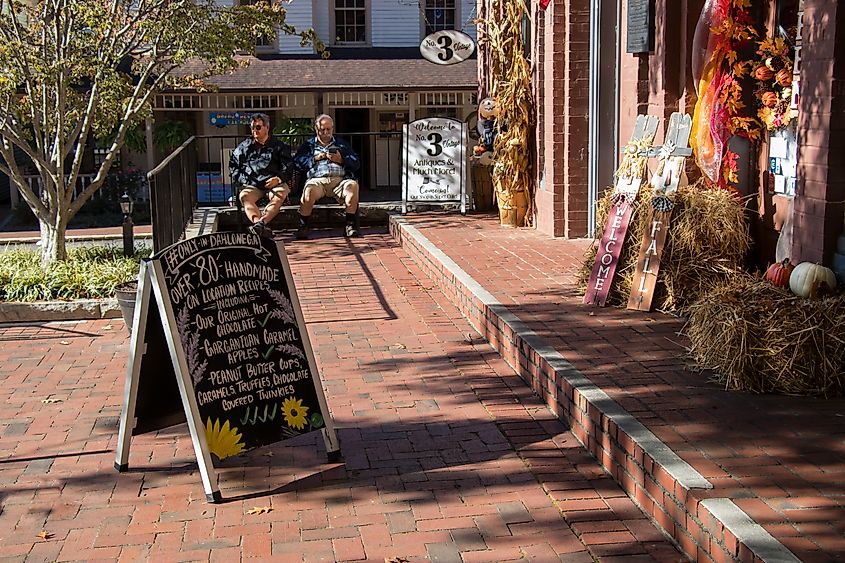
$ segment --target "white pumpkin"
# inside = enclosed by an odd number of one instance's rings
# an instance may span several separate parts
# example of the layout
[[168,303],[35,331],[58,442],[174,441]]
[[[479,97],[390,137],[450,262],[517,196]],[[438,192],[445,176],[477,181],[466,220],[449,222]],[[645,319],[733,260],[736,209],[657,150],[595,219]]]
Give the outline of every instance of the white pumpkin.
[[811,262],[804,262],[796,266],[790,276],[789,281],[789,288],[797,296],[808,298],[814,298],[834,292],[837,284],[835,275],[832,270],[819,264]]

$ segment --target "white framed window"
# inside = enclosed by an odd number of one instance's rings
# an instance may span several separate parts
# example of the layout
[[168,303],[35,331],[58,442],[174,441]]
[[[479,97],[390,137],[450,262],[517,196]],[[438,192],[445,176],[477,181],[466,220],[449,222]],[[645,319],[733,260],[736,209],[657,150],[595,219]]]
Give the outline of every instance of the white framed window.
[[334,4],[333,16],[334,22],[334,45],[364,45],[368,44],[367,21],[367,5],[366,0],[332,0]]
[[456,23],[458,19],[456,0],[424,0],[424,35],[426,36],[434,32],[444,30],[456,29]]
[[[274,27],[267,35],[258,38],[255,43],[256,51],[258,53],[267,53],[274,52],[277,48],[278,33]],[[239,5],[243,6],[256,4],[259,1],[264,1],[262,0],[239,0]]]

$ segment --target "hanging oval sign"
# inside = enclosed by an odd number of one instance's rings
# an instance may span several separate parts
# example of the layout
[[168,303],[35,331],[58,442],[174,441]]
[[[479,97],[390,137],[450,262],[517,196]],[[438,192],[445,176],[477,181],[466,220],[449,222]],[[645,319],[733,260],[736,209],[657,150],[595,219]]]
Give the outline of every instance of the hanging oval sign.
[[475,48],[474,40],[465,33],[455,30],[442,30],[433,33],[424,38],[420,45],[420,52],[425,59],[436,64],[447,65],[462,62],[471,56]]

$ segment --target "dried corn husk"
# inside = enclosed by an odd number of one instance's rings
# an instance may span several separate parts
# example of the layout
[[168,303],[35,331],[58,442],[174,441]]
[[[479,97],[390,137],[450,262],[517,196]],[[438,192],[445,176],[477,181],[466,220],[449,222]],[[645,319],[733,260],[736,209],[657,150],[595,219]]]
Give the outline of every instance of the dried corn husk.
[[493,185],[498,199],[500,212],[514,211],[516,226],[529,226],[532,220],[534,199],[532,167],[534,120],[531,87],[531,76],[529,64],[524,55],[524,44],[522,34],[523,15],[530,14],[524,0],[493,0],[490,12],[494,16],[481,22],[486,29],[491,55],[492,95],[498,102],[500,123],[505,125],[497,136],[494,145],[495,165],[492,172]]
[[845,295],[816,300],[800,298],[763,280],[746,275],[732,277],[726,285],[709,291],[689,307],[690,317],[685,329],[691,343],[690,354],[701,367],[715,370],[717,379],[729,389],[763,393],[776,393],[830,397],[842,397],[845,383]]

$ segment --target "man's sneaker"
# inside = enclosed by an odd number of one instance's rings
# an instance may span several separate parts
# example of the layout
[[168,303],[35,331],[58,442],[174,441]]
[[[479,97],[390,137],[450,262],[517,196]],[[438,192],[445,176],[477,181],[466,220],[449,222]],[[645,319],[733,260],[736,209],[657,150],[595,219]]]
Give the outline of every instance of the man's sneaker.
[[345,237],[360,237],[360,230],[353,224],[347,224],[345,227]]
[[259,220],[250,226],[248,229],[251,234],[262,236],[270,236],[270,231],[263,220]]
[[305,240],[309,238],[309,234],[310,230],[308,226],[302,225],[296,230],[294,237],[298,240]]

